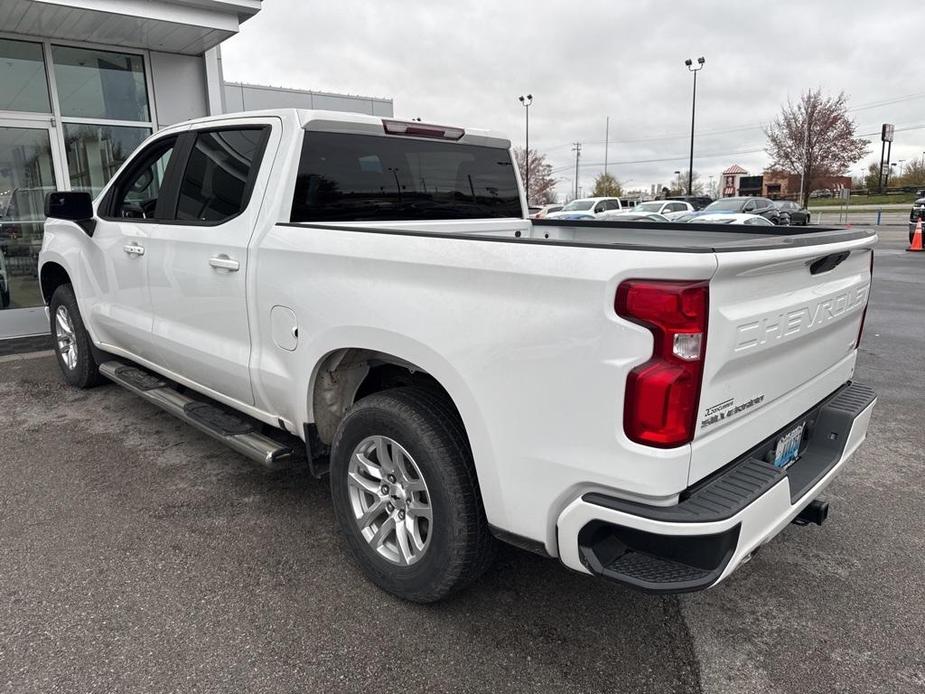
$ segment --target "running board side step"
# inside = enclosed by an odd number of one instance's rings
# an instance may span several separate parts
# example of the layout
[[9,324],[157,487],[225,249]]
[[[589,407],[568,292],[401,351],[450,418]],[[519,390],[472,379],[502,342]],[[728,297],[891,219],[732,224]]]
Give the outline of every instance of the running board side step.
[[119,361],[107,361],[99,366],[100,373],[110,380],[228,446],[237,452],[271,470],[277,470],[291,466],[295,457],[293,448],[260,433],[262,424],[244,415],[235,414],[208,402],[191,398],[172,387],[170,382],[142,368]]

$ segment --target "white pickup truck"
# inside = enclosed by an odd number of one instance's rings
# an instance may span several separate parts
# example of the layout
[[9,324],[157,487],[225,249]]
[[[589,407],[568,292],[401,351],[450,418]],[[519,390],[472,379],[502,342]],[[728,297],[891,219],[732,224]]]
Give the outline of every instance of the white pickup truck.
[[490,563],[497,538],[557,559],[569,568],[651,591],[689,591],[715,586],[790,523],[822,522],[828,506],[817,497],[863,441],[876,398],[872,390],[852,381],[870,288],[875,232],[865,229],[732,227],[722,225],[531,221],[507,139],[493,132],[315,111],[279,110],[196,120],[156,132],[133,154],[96,199],[78,192],[49,193],[40,278],[61,371],[77,388],[112,380],[270,468],[299,463],[330,479],[333,505],[346,544],[372,582],[406,599],[432,602],[476,579]]

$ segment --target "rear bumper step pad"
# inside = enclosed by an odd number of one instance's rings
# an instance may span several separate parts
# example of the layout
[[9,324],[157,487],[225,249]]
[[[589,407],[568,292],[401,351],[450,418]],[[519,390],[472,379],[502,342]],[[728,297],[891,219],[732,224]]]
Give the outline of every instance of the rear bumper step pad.
[[292,447],[275,440],[261,433],[262,423],[243,415],[230,412],[219,405],[190,397],[174,389],[169,382],[143,368],[117,361],[109,361],[100,365],[100,372],[109,379],[226,445],[237,452],[269,469],[274,470],[289,467],[294,461],[296,455]]
[[[841,457],[852,423],[877,397],[871,387],[850,382],[735,461],[683,492],[677,505],[666,507],[657,507],[629,501],[594,492],[583,495],[583,501],[608,508],[659,521],[702,523],[730,519],[784,478],[789,480],[791,501],[795,502],[833,467]],[[804,420],[807,424],[799,459],[786,469],[777,468],[766,459],[780,436]]]
[[[791,504],[796,504],[841,460],[854,422],[877,399],[874,391],[866,386],[852,382],[844,386],[732,463],[682,493],[678,504],[670,507],[654,507],[594,492],[583,495],[582,502],[652,520],[679,523],[709,523],[731,519],[785,478],[789,484]],[[578,533],[579,560],[591,573],[645,590],[656,592],[685,592],[708,587],[718,580],[735,553],[741,528],[739,523],[720,533],[697,535],[673,535],[648,532],[600,520],[591,520]],[[768,461],[780,436],[802,422],[807,424],[799,459],[785,469],[777,468]]]

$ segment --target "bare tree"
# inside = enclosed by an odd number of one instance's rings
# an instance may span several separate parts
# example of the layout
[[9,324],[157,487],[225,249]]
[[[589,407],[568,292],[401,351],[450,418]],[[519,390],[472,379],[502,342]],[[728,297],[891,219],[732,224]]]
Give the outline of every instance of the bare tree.
[[623,191],[622,186],[618,180],[608,173],[601,173],[594,179],[594,187],[592,193],[592,197],[619,197],[623,195]]
[[[557,180],[552,177],[552,167],[547,161],[545,155],[531,148],[529,154],[529,191],[527,191],[527,199],[529,204],[546,204],[555,202],[556,198],[555,188]],[[515,158],[522,180],[527,180],[526,160],[523,148],[515,147],[514,152]]]
[[[687,194],[687,180],[680,177],[676,176],[672,181],[669,191],[670,196],[679,196]],[[692,195],[703,195],[705,189],[699,173],[695,169],[693,176]]]
[[855,136],[856,126],[847,113],[847,98],[843,92],[834,97],[825,97],[819,89],[804,92],[796,104],[789,101],[783,106],[780,114],[765,130],[768,140],[767,151],[772,160],[770,168],[777,169],[803,176],[801,199],[804,205],[808,202],[808,191],[812,190],[814,179],[842,174],[866,154],[869,141]]

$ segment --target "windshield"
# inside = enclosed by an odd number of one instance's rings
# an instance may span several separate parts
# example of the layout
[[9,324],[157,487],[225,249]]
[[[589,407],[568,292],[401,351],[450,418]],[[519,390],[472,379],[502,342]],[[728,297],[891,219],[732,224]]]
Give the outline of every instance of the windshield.
[[632,208],[634,212],[659,212],[664,203],[660,202],[656,202],[645,202],[638,204],[633,208]]
[[705,211],[710,212],[736,212],[740,210],[743,205],[743,201],[732,198],[728,199],[718,200],[712,203],[705,208]]
[[577,211],[588,210],[592,208],[594,204],[594,200],[575,200],[565,205],[562,211],[568,212],[569,211]]

